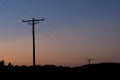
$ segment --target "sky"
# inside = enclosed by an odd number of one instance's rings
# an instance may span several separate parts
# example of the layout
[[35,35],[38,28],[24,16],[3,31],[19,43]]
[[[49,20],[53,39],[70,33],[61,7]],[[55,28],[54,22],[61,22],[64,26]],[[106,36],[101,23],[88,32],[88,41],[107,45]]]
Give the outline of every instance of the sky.
[[32,26],[26,23],[23,23],[22,20],[28,20],[33,18],[38,19],[45,18],[45,21],[40,21],[38,25],[37,23],[35,26],[36,56],[36,64],[39,65],[44,65],[48,64],[68,66],[79,66],[83,65],[88,64],[87,60],[85,60],[90,58],[95,59],[91,62],[93,63],[112,62],[115,62],[120,63],[120,4],[120,0],[9,0],[11,1],[5,0],[0,0],[0,60],[4,60],[6,65],[10,62],[14,65],[32,65]]

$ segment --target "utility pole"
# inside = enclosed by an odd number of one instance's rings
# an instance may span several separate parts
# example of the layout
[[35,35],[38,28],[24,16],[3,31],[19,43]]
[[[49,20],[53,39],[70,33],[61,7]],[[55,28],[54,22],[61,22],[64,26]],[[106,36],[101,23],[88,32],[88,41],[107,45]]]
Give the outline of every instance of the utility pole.
[[32,30],[33,42],[33,66],[35,66],[35,28],[34,28],[36,23],[37,25],[39,22],[40,21],[44,21],[44,18],[40,19],[34,19],[34,18],[30,20],[24,20],[21,22],[26,22],[31,25],[32,25]]
[[87,60],[89,65],[92,63],[90,62],[94,59],[85,59]]

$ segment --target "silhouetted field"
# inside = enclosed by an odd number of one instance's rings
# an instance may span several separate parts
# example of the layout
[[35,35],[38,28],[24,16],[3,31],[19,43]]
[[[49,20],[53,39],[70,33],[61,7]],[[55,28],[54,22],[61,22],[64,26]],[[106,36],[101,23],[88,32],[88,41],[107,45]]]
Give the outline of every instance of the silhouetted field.
[[78,67],[70,68],[72,67],[67,67],[51,65],[39,66],[14,66],[10,65],[6,66],[0,66],[0,80],[107,80],[111,79],[116,80],[120,80],[120,64],[116,63],[103,63],[99,64],[96,64],[86,65]]

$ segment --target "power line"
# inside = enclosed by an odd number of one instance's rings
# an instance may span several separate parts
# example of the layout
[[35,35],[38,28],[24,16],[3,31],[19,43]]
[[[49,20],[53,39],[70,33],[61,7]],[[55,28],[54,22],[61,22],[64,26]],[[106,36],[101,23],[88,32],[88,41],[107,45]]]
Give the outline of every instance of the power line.
[[41,21],[44,21],[44,18],[40,19],[34,19],[34,18],[30,20],[24,20],[21,22],[26,22],[31,25],[32,25],[32,31],[33,35],[32,33],[33,39],[33,66],[35,66],[35,28],[34,30],[35,24],[38,24],[40,20]]

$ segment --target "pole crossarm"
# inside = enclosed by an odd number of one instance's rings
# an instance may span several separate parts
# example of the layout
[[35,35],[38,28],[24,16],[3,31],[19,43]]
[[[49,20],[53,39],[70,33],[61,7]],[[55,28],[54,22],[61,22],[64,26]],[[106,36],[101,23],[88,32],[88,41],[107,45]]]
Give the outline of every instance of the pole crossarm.
[[32,34],[33,38],[33,66],[35,66],[35,28],[34,30],[35,24],[38,24],[40,20],[41,21],[44,21],[45,19],[44,18],[40,19],[34,19],[34,18],[30,20],[24,20],[21,22],[26,22],[31,25],[32,25],[32,32],[33,36]]
[[35,21],[33,22],[38,21],[44,21],[45,19],[44,18],[40,19],[34,19],[34,18],[31,20],[24,20],[21,22],[30,22]]

